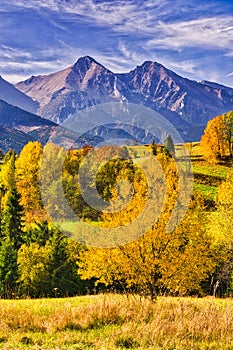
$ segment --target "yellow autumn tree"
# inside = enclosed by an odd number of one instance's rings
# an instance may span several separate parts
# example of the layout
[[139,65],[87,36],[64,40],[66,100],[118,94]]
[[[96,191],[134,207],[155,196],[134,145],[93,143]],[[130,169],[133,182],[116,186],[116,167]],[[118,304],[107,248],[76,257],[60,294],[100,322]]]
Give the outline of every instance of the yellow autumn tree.
[[211,220],[209,226],[209,230],[214,239],[215,244],[219,246],[223,244],[227,245],[233,248],[233,171],[230,171],[227,176],[226,180],[219,186],[218,190],[217,203],[216,202],[217,210],[211,213]]
[[[213,267],[210,251],[210,241],[205,232],[205,218],[200,213],[200,205],[198,200],[191,206],[182,222],[172,231],[167,230],[167,226],[172,209],[176,203],[178,188],[178,176],[174,160],[164,155],[159,155],[166,179],[166,186],[167,190],[164,200],[164,205],[158,220],[147,231],[128,243],[111,249],[93,248],[83,252],[79,264],[79,272],[82,278],[87,279],[93,277],[97,279],[97,283],[101,282],[108,286],[118,283],[127,288],[131,288],[149,295],[153,300],[159,292],[165,290],[174,294],[184,294],[190,292],[196,292],[201,293],[200,282],[205,279]],[[127,225],[135,219],[133,228],[139,232],[144,229],[145,222],[135,220],[141,210],[143,211],[149,200],[149,192],[143,176],[135,177],[138,187],[134,184],[136,192],[129,205],[117,213],[103,215],[105,225],[112,227],[118,226],[122,231],[122,237],[126,232]],[[150,206],[150,211],[147,212],[148,217],[154,215],[155,208],[157,203],[153,202],[154,206]],[[159,175],[157,188],[158,198],[162,195],[159,190],[162,179]]]
[[233,155],[233,111],[231,111],[229,112],[222,115],[222,116],[224,128],[224,139],[227,145],[228,151],[228,153],[232,159]]
[[50,277],[48,269],[49,259],[50,250],[48,245],[44,246],[40,246],[36,243],[32,243],[28,246],[25,244],[22,245],[18,252],[18,257],[17,261],[18,265],[18,271],[20,276],[18,281],[21,285],[22,292],[26,295],[31,296],[39,296],[43,291],[45,295],[45,293],[48,282]]
[[225,181],[219,186],[216,206],[217,210],[211,213],[208,229],[208,233],[213,239],[213,247],[215,254],[214,254],[216,261],[216,269],[212,279],[212,294],[227,295],[233,288],[232,280],[233,274],[233,171],[230,171]]
[[214,159],[221,158],[226,155],[233,157],[233,110],[216,117],[209,121],[203,135],[201,139],[201,145],[205,156],[209,159]]
[[214,159],[221,158],[225,155],[227,147],[226,141],[225,138],[225,126],[223,122],[223,118],[222,116],[218,116],[213,119],[209,121],[203,135],[201,139],[201,146],[203,150],[203,152],[206,158],[210,159]]
[[64,211],[60,198],[63,193],[62,173],[62,169],[66,154],[66,151],[61,147],[52,143],[47,143],[44,147],[43,151],[43,155],[41,159],[40,172],[40,188],[43,205],[51,220],[55,220],[59,216],[63,217]]
[[1,209],[4,210],[8,195],[9,190],[13,187],[14,187],[16,182],[15,173],[15,163],[18,156],[17,156],[15,152],[9,151],[8,152],[4,158],[3,164],[2,165],[0,169],[0,185]]
[[36,220],[40,220],[46,216],[42,209],[39,181],[39,175],[40,163],[43,149],[40,143],[36,141],[37,142],[30,142],[25,146],[21,152],[19,157],[16,162],[16,168],[17,188],[21,196],[21,203],[25,209],[26,221],[28,223]]

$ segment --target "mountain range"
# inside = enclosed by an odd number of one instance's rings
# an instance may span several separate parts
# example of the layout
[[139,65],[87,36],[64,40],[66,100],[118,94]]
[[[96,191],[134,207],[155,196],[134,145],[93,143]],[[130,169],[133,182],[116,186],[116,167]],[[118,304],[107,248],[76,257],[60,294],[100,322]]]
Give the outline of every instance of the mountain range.
[[208,120],[218,115],[233,109],[233,88],[206,81],[197,82],[182,77],[158,63],[147,61],[128,73],[115,74],[90,57],[80,57],[75,64],[61,71],[48,75],[33,76],[26,80],[15,85],[16,88],[39,103],[38,114],[53,121],[60,123],[78,110],[102,103],[122,101],[138,104],[148,107],[158,112],[168,119],[181,133],[185,140],[198,140],[203,132]]
[[[128,73],[114,73],[89,56],[78,58],[76,63],[64,70],[47,75],[32,76],[28,79],[13,85],[0,78],[0,99],[8,103],[33,114],[35,119],[35,113],[42,117],[39,123],[41,127],[52,127],[52,123],[47,125],[43,118],[55,123],[61,124],[77,111],[106,102],[126,102],[145,106],[159,113],[171,122],[180,133],[185,141],[198,141],[201,136],[208,121],[217,115],[233,110],[233,89],[216,83],[203,80],[199,82],[182,77],[157,62],[147,61]],[[8,121],[3,122],[0,109],[0,123],[7,127],[16,129],[13,124],[9,125]],[[27,133],[32,131],[23,126],[17,129]],[[26,113],[25,120],[30,116]]]

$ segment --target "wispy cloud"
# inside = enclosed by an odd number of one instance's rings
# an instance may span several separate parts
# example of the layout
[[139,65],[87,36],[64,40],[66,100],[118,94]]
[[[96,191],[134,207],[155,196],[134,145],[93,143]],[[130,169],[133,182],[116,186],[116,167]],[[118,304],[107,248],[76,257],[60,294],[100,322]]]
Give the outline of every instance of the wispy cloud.
[[205,45],[205,47],[212,47],[224,48],[227,50],[231,48],[233,44],[233,17],[227,16],[229,17],[224,17],[202,18],[195,20],[170,23],[159,22],[158,29],[160,33],[160,38],[155,38],[147,42],[147,45],[159,47],[164,48],[168,48],[179,49],[185,47],[193,47],[197,46],[199,47]]
[[35,71],[39,72],[42,74],[47,74],[60,69],[64,68],[58,61],[56,65],[54,62],[45,61],[37,62],[33,61],[21,62],[5,62],[1,60],[0,62],[1,70],[1,74],[3,78],[11,82],[11,83],[15,83],[19,81],[19,80],[23,80],[34,74]]
[[52,9],[56,11],[59,9],[57,5],[57,1],[51,0],[13,0],[10,2],[9,2],[6,0],[2,0],[1,3],[1,11],[5,11],[7,12],[10,10],[30,9],[35,9],[39,10],[41,8],[47,8]]
[[164,65],[170,69],[175,71],[191,73],[192,74],[196,74],[198,69],[200,66],[200,60],[187,60],[175,61],[171,60],[163,59],[163,65]]
[[[232,15],[229,18],[221,17],[221,6],[219,6],[222,2],[213,1],[212,4],[203,3],[203,1],[194,1],[187,6],[186,1],[182,0],[177,0],[172,2],[167,0],[146,0],[142,1],[128,0],[119,0],[111,1],[105,0],[101,1],[91,0],[80,1],[76,0],[10,0],[12,1],[1,0],[1,10],[4,11],[26,9],[33,9],[37,11],[48,9],[63,16],[67,15],[78,15],[82,17],[78,19],[92,22],[99,25],[110,25],[115,31],[129,32],[137,29],[150,34],[156,32],[161,28],[165,34],[169,30],[182,32],[189,27],[203,29],[203,23],[208,22],[206,25],[212,28],[214,24],[219,28],[219,18],[221,22],[221,31],[232,30]],[[212,18],[206,18],[209,12],[213,14]],[[182,21],[182,19],[188,17],[189,21]],[[154,25],[160,22],[160,28]],[[141,35],[135,32],[134,35]],[[176,20],[172,24],[172,19]],[[166,20],[165,24],[162,20]],[[229,22],[231,23],[228,29]],[[224,25],[224,18],[226,21]],[[211,21],[217,21],[214,23]]]
[[32,58],[32,54],[29,52],[23,51],[25,50],[18,49],[11,47],[3,45],[0,45],[0,55],[1,59],[5,59],[12,60],[17,59],[15,58],[22,60],[27,60]]
[[233,25],[233,6],[229,0],[216,0],[205,2],[201,0],[194,0],[190,2],[183,0],[170,1],[166,0],[87,0],[83,1],[75,0],[2,0],[0,12],[0,61],[1,73],[15,72],[11,75],[24,77],[30,74],[42,74],[61,69],[75,62],[79,56],[91,55],[115,72],[121,72],[131,69],[146,60],[156,60],[181,74],[198,79],[213,76],[217,78],[231,80],[232,76],[226,76],[232,69]]
[[232,51],[229,51],[223,55],[226,57],[233,57],[233,51],[231,50]]

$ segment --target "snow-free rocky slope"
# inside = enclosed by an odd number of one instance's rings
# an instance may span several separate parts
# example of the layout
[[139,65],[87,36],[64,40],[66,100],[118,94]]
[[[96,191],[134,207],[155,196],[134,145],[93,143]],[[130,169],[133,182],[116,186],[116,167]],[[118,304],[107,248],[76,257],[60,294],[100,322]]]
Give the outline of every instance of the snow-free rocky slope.
[[26,80],[14,86],[39,104],[37,113],[43,117],[56,122],[61,123],[78,110],[102,103],[122,101],[143,105],[157,111],[173,123],[186,141],[192,141],[199,140],[208,121],[215,116],[233,110],[233,89],[219,84],[206,81],[198,82],[184,78],[156,62],[147,61],[128,73],[120,74],[115,74],[87,55],[81,58],[73,65],[61,71],[48,75],[33,76]]

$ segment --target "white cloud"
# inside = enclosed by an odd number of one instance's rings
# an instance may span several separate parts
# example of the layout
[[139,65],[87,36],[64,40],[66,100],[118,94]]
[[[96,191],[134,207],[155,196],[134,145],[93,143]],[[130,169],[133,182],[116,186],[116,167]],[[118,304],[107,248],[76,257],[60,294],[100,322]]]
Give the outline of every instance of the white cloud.
[[[17,69],[22,71],[31,70],[37,70],[50,71],[54,69],[54,67],[56,71],[56,64],[55,66],[54,62],[44,61],[39,62],[35,61],[19,62],[14,62],[0,61],[1,69],[3,70],[7,69],[9,71],[13,71]],[[58,63],[57,66],[59,65]]]
[[1,10],[5,11],[21,9],[32,9],[39,11],[42,9],[49,9],[56,12],[61,16],[70,15],[79,15],[83,17],[82,19],[99,25],[107,25],[114,28],[118,32],[132,32],[137,30],[150,33],[156,21],[156,17],[160,17],[164,14],[167,14],[167,10],[162,9],[170,2],[167,0],[157,0],[156,2],[152,0],[146,0],[140,3],[133,0],[124,0],[106,1],[96,2],[92,0],[79,1],[75,0],[13,0],[9,3],[10,1],[2,0],[1,5]]
[[0,55],[1,59],[5,59],[14,60],[14,59],[21,60],[27,60],[32,58],[32,54],[23,50],[14,48],[9,46],[4,45],[0,45]]
[[145,56],[147,60],[151,59],[152,61],[153,57],[153,54],[149,53],[146,54],[143,50],[138,49],[138,47],[133,43],[122,42],[120,39],[118,47],[119,52],[117,54],[116,52],[117,59],[118,59],[123,63],[125,67],[130,67],[134,66],[138,64],[142,64],[145,60]]
[[23,81],[27,79],[28,77],[28,75],[17,74],[11,73],[10,74],[4,73],[6,74],[1,74],[2,78],[8,82],[12,84],[15,84],[21,81]]
[[[0,58],[1,74],[11,71],[15,78],[22,73],[22,78],[31,74],[43,74],[62,69],[73,63],[81,56],[88,55],[92,56],[98,61],[114,72],[125,72],[146,60],[152,60],[157,61],[184,76],[206,78],[211,75],[221,77],[222,64],[217,73],[213,73],[216,65],[209,67],[210,60],[204,61],[208,54],[208,49],[216,49],[219,55],[212,59],[219,60],[220,54],[228,65],[224,67],[223,78],[230,70],[229,61],[232,56],[233,39],[233,19],[225,8],[226,16],[221,15],[224,11],[216,0],[208,3],[199,0],[188,3],[183,0],[170,1],[166,0],[116,0],[112,1],[106,0],[99,1],[91,0],[1,0],[1,11],[11,12],[12,20],[4,32],[4,27],[7,23],[4,15],[1,26],[1,42],[6,44],[0,47]],[[32,28],[32,33],[28,37],[28,42],[22,40],[21,32],[17,35],[16,28],[12,30],[15,16],[19,16],[22,9],[35,11],[38,16],[37,24],[43,19],[44,34],[49,33],[44,40],[40,33],[40,26],[34,27],[30,20],[31,11],[26,11],[29,20],[22,24],[22,28]],[[6,40],[8,34],[11,39],[12,31],[16,32],[14,42],[22,48],[20,49],[11,48],[11,42]],[[184,48],[192,48],[194,54],[184,52]],[[200,51],[195,55],[195,47]],[[178,57],[174,51],[180,52]],[[99,37],[95,37],[95,31]],[[199,57],[200,61],[194,58]],[[231,79],[231,75],[226,79]]]
[[202,18],[190,21],[186,21],[170,23],[166,23],[161,21],[159,22],[158,29],[160,33],[160,38],[155,38],[147,42],[147,46],[154,46],[162,48],[168,48],[179,49],[185,47],[192,47],[199,46],[217,48],[223,48],[227,49],[233,46],[233,18],[229,16],[228,17],[224,17]]
[[118,48],[122,55],[125,59],[131,59],[132,57],[132,51],[128,49],[126,45],[121,41],[120,40]]
[[223,55],[226,57],[233,57],[233,51],[229,51]]
[[189,60],[173,61],[165,59],[163,59],[163,65],[164,65],[168,68],[175,71],[180,71],[188,73],[195,74],[197,71],[199,67],[199,60]]
[[1,0],[1,11],[8,11],[14,9],[12,10],[23,9],[33,9],[37,10],[41,8],[49,8],[49,9],[58,11],[59,9],[57,5],[57,1],[53,0],[11,0],[11,2],[10,2],[6,0]]
[[[183,0],[178,0],[173,2],[166,0],[147,0],[140,2],[132,0],[121,0],[96,2],[92,0],[79,1],[75,0],[14,0],[10,1],[2,0],[1,5],[1,9],[8,9],[12,7],[20,9],[21,8],[34,9],[38,11],[46,8],[56,13],[62,18],[68,16],[70,21],[77,21],[77,18],[71,16],[80,15],[79,21],[88,21],[93,24],[105,26],[109,26],[117,33],[125,33],[132,34],[136,37],[147,35],[150,39],[147,46],[156,46],[162,48],[169,48],[178,49],[183,47],[199,45],[208,45],[208,47],[219,47],[227,48],[232,46],[233,28],[233,17],[229,15],[227,16],[210,16],[206,18],[195,15],[195,5],[191,8],[193,20],[176,20],[172,22],[166,20],[170,16],[179,8],[181,13],[187,13],[187,9]],[[213,10],[210,3],[197,6],[196,11],[207,11],[208,7]],[[51,19],[53,25],[58,27],[63,30],[66,30],[66,26],[61,24],[56,21]]]

